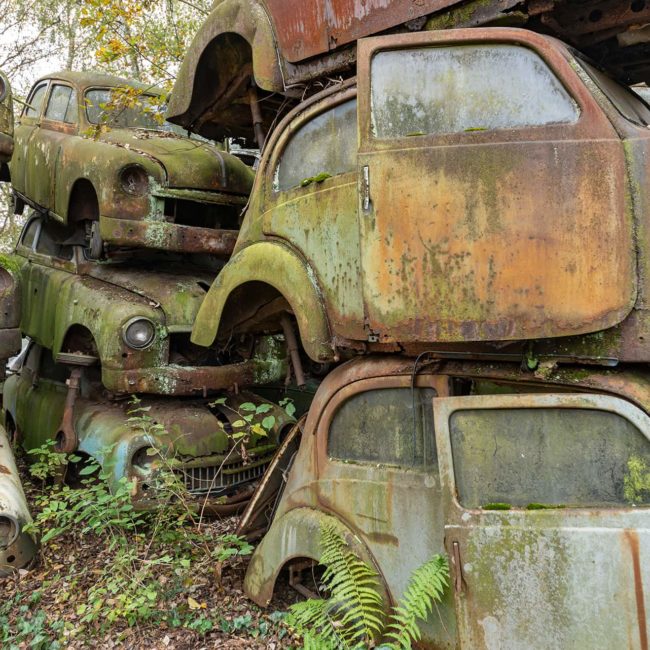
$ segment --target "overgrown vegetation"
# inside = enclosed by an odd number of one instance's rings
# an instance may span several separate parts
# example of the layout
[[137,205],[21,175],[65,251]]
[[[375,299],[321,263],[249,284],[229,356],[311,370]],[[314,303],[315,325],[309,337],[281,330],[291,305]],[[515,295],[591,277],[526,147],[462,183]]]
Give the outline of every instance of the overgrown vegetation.
[[[88,647],[96,638],[109,638],[117,645],[129,638],[129,647],[153,647],[135,642],[134,630],[162,630],[171,635],[180,630],[200,638],[210,633],[238,637],[283,639],[287,630],[280,625],[282,613],[264,615],[242,599],[244,613],[236,616],[236,608],[229,609],[224,568],[241,566],[241,559],[253,552],[250,544],[230,532],[224,522],[203,521],[173,468],[173,460],[160,453],[156,458],[162,464],[155,483],[156,497],[164,506],[148,511],[135,511],[132,501],[133,485],[124,477],[110,491],[108,470],[80,455],[57,452],[53,442],[30,452],[34,461],[29,471],[40,489],[30,495],[35,522],[27,529],[41,539],[40,581],[6,581],[5,598],[0,606],[0,646],[8,649]],[[153,441],[161,430],[137,402],[128,423],[147,432]],[[70,487],[63,479],[69,468],[74,467],[81,487]],[[99,556],[87,563],[77,559],[78,549],[90,548]],[[214,605],[209,607],[206,592],[213,596]],[[61,611],[61,616],[51,616],[52,611]]]
[[399,650],[411,648],[413,642],[422,638],[418,622],[426,620],[448,586],[449,568],[445,557],[437,555],[416,570],[411,577],[407,590],[387,621],[384,616],[384,602],[379,590],[378,576],[374,569],[356,556],[333,525],[325,524],[321,532],[321,542],[323,549],[321,563],[325,568],[322,580],[325,590],[330,594],[328,598],[311,599],[292,605],[287,620],[288,625],[296,628],[303,637],[305,650],[330,650],[370,648],[378,645],[387,650]]

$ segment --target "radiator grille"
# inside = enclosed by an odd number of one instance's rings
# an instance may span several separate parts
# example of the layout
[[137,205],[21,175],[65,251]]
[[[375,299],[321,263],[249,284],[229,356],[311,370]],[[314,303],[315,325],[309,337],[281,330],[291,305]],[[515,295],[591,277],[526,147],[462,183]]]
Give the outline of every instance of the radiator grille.
[[207,494],[224,493],[237,486],[261,478],[269,464],[270,458],[268,462],[257,464],[246,464],[242,462],[230,463],[223,466],[219,465],[198,467],[178,468],[176,472],[190,494]]

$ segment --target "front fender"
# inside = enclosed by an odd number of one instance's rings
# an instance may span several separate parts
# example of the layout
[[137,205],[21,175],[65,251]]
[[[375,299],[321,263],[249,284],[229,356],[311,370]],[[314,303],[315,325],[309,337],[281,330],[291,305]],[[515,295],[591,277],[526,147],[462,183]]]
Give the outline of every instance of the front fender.
[[285,90],[282,78],[282,71],[276,50],[274,33],[264,6],[259,0],[223,0],[212,11],[203,24],[193,40],[184,59],[169,101],[167,119],[183,125],[189,125],[201,111],[203,107],[198,105],[201,101],[195,89],[198,70],[201,64],[210,64],[202,60],[210,44],[218,37],[225,34],[236,34],[246,40],[252,51],[253,72],[257,85],[266,90],[280,93]]
[[[244,590],[247,596],[260,606],[266,607],[272,598],[275,582],[280,571],[287,562],[295,558],[309,558],[319,562],[322,555],[321,538],[322,525],[331,524],[344,539],[355,554],[370,566],[379,569],[365,544],[348,528],[338,519],[321,511],[305,507],[292,510],[274,520],[269,530],[255,551],[247,570],[244,582]],[[384,602],[388,602],[384,583],[380,580],[380,590],[384,598]]]
[[230,295],[238,287],[250,281],[263,282],[277,289],[288,302],[297,320],[302,344],[307,354],[315,361],[325,361],[334,359],[334,349],[331,342],[330,330],[322,298],[313,272],[303,260],[286,246],[277,242],[260,242],[249,246],[236,253],[225,266],[213,283],[200,308],[195,321],[191,339],[193,343],[207,347],[213,343],[217,335],[224,307]]

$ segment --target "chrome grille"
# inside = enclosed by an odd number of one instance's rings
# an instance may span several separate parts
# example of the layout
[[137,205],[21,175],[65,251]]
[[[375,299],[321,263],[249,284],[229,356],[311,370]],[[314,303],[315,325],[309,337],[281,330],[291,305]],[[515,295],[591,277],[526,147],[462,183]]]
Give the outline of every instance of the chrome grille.
[[204,494],[224,493],[237,486],[261,478],[269,464],[270,461],[257,464],[239,462],[222,465],[180,468],[175,471],[189,492],[193,494]]

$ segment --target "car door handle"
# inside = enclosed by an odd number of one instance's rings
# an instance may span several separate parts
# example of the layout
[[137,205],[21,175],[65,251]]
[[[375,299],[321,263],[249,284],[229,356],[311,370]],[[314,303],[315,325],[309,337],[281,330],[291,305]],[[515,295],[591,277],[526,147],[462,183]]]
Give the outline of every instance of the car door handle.
[[362,189],[363,211],[368,212],[370,208],[370,181],[369,166],[365,165],[362,169]]

